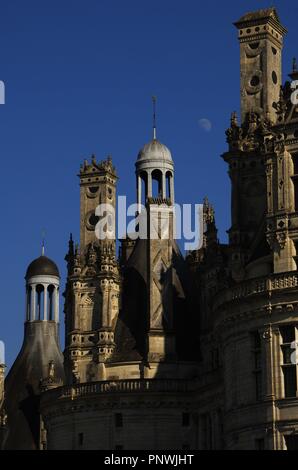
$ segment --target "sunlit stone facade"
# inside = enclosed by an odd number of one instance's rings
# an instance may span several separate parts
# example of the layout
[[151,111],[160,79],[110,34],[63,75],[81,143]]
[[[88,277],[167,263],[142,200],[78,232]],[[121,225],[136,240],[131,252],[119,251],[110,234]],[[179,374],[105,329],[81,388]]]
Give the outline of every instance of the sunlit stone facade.
[[[190,449],[298,449],[297,367],[294,344],[297,339],[298,291],[297,256],[298,238],[298,107],[293,100],[292,81],[298,80],[298,72],[294,61],[290,80],[283,85],[281,67],[283,39],[286,32],[274,8],[245,14],[236,24],[240,45],[241,118],[232,113],[230,126],[226,133],[228,147],[222,156],[227,165],[231,182],[231,224],[228,244],[223,244],[218,241],[214,209],[206,198],[204,202],[204,232],[202,248],[182,256],[174,236],[174,161],[168,148],[157,140],[155,128],[152,141],[139,152],[136,163],[136,202],[145,204],[148,218],[160,209],[170,228],[169,237],[143,240],[123,239],[118,258],[115,240],[98,240],[95,229],[98,222],[97,205],[106,203],[116,207],[117,174],[110,157],[103,161],[84,161],[80,171],[80,241],[76,244],[71,237],[66,258],[68,271],[65,293],[65,348],[63,362],[58,346],[58,308],[56,292],[59,287],[59,273],[44,259],[31,276],[27,275],[27,291],[36,277],[47,276],[46,287],[53,286],[55,297],[54,317],[48,316],[48,304],[43,304],[44,317],[36,317],[36,301],[40,312],[40,300],[34,296],[27,307],[25,333],[38,338],[31,353],[42,357],[32,374],[28,364],[28,345],[23,349],[6,379],[4,404],[2,398],[4,368],[0,369],[0,436],[3,448],[80,449]],[[12,383],[18,392],[12,401]],[[24,385],[31,387],[31,393],[24,394]],[[17,424],[18,433],[11,433]]]

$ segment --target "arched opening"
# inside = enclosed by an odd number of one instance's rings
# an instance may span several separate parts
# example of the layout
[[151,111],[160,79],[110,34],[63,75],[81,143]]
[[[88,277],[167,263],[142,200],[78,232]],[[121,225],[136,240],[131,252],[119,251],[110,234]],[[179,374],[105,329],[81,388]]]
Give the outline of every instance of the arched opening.
[[166,198],[170,199],[172,202],[172,180],[173,176],[171,172],[169,171],[167,171],[166,174]]
[[152,173],[152,197],[162,197],[162,174],[161,170],[154,170]]
[[54,316],[55,294],[55,288],[53,285],[49,285],[47,289],[48,297],[48,310],[47,314],[48,318],[50,321],[54,320]]
[[44,286],[40,284],[36,286],[36,319],[38,320],[42,320],[42,316],[44,311]]
[[26,321],[28,321],[32,320],[31,315],[31,302],[32,288],[33,287],[29,286],[27,288],[27,295],[26,312]]
[[140,198],[139,202],[143,205],[147,204],[146,203],[146,198],[148,194],[148,176],[147,172],[144,171],[140,173],[140,183],[141,187],[139,188],[140,192]]

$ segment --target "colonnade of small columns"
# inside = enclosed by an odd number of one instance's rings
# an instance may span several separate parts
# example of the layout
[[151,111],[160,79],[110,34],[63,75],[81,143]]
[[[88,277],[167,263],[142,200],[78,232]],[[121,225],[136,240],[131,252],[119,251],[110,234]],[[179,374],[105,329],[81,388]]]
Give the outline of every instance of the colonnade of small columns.
[[[144,169],[137,174],[137,203],[141,204],[143,199],[142,188],[142,182],[146,183],[145,184],[145,199],[152,197],[160,197],[163,199],[169,199],[173,205],[174,203],[174,181],[172,172],[168,170],[164,170],[154,169],[155,170]],[[153,188],[153,181],[157,181],[158,185],[158,194],[154,193]]]
[[38,320],[59,322],[59,287],[53,284],[37,283],[32,283],[27,286],[26,314],[26,321],[34,321]]

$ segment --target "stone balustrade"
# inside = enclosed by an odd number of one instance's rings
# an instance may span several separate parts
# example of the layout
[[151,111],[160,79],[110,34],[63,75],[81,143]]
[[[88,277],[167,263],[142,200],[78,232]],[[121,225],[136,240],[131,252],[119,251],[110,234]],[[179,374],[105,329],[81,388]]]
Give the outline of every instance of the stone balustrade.
[[110,393],[130,393],[165,392],[171,393],[184,392],[190,392],[196,390],[196,379],[191,380],[149,379],[129,379],[125,380],[115,380],[75,384],[71,386],[64,386],[46,391],[43,396],[45,400],[62,399],[74,399],[94,395],[98,395]]
[[217,307],[224,303],[268,292],[285,289],[298,287],[298,274],[296,271],[292,273],[286,273],[274,274],[270,276],[266,276],[259,278],[243,281],[237,285],[228,289],[218,293],[215,299],[215,307]]

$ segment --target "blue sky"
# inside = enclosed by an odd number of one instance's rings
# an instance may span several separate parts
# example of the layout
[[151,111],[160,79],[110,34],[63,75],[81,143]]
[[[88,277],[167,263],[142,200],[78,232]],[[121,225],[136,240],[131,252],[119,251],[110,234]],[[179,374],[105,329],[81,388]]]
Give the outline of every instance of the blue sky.
[[[226,149],[225,134],[231,111],[239,109],[239,50],[236,30],[232,23],[248,11],[270,6],[271,1],[249,1],[139,0],[50,0],[0,0],[0,79],[6,84],[6,104],[0,107],[0,152],[2,167],[0,192],[1,230],[1,275],[0,339],[6,342],[6,363],[10,367],[22,343],[25,299],[24,290],[24,276],[28,263],[40,254],[42,229],[46,229],[46,253],[58,263],[61,272],[63,287],[65,282],[65,256],[70,231],[78,241],[79,231],[79,190],[77,174],[81,162],[93,153],[101,160],[111,153],[120,177],[118,188],[119,194],[126,194],[131,203],[135,200],[134,164],[139,148],[151,138],[151,94],[158,96],[158,138],[171,149],[175,164],[175,192],[177,203],[199,203],[206,194],[214,205],[221,240],[225,241],[230,222],[230,185],[226,167],[220,156]],[[284,54],[284,78],[290,70],[292,57],[298,55],[297,38],[297,0],[275,1],[283,24],[288,28]],[[198,124],[201,119],[208,119],[212,125],[210,132]]]

